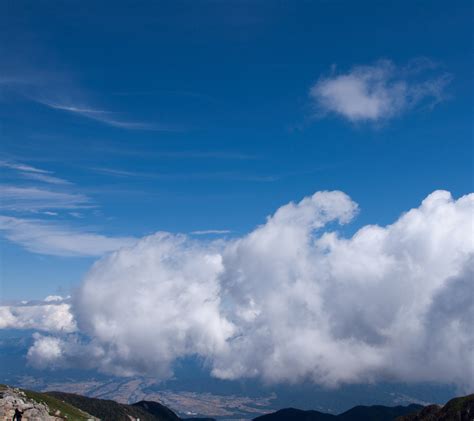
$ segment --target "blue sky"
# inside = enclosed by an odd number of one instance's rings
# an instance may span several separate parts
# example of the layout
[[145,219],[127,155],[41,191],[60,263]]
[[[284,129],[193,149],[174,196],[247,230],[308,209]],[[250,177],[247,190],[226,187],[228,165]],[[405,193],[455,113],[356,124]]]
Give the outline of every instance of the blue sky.
[[[69,369],[114,376],[150,376],[160,385],[192,379],[242,390],[247,382],[286,389],[277,395],[287,404],[300,405],[290,389],[298,383],[312,398],[317,387],[324,395],[352,396],[350,402],[385,402],[365,392],[372,385],[393,404],[405,390],[404,402],[419,399],[436,400],[421,390],[444,390],[442,401],[454,393],[472,391],[474,245],[472,235],[474,209],[472,119],[472,3],[432,1],[239,1],[101,2],[75,1],[5,1],[0,3],[0,266],[0,335],[28,337],[15,352],[24,370]],[[361,401],[358,386],[368,398]]]
[[[43,228],[36,236],[47,237],[53,228],[66,235],[89,233],[86,242],[105,241],[110,237],[119,243],[159,231],[184,232],[219,230],[206,236],[241,236],[266,220],[279,206],[321,190],[342,190],[360,205],[360,214],[345,230],[350,233],[363,224],[389,224],[436,189],[447,189],[455,198],[472,191],[472,5],[468,2],[399,2],[388,5],[377,2],[141,2],[138,6],[125,2],[24,2],[3,2],[1,43],[2,69],[0,74],[2,183],[4,190],[2,215],[11,219],[2,231],[2,300],[38,299],[53,293],[68,294],[102,252],[79,251],[69,252],[40,243],[31,251],[32,239],[23,233]],[[320,82],[335,80],[338,76],[358,73],[358,65],[380,70],[390,61],[383,80],[389,87],[404,81],[422,97],[399,107],[394,102],[375,116],[351,117],[322,104],[310,91]],[[434,84],[436,93],[425,89],[428,83]],[[39,197],[31,204],[33,193]]]

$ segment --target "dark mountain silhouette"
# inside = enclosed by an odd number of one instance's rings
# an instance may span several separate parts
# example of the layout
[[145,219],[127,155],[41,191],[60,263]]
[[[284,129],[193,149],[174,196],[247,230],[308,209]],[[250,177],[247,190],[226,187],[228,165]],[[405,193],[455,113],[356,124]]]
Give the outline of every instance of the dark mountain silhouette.
[[140,408],[153,415],[160,418],[172,421],[179,421],[180,419],[174,412],[165,406],[157,402],[153,401],[143,401],[145,400],[132,404],[133,408],[134,407]]
[[424,408],[420,405],[412,404],[407,406],[400,406],[390,407],[378,405],[372,406],[357,406],[337,416],[337,421],[390,421],[407,414],[415,413]]
[[272,413],[257,417],[253,421],[287,421],[291,420],[300,421],[337,421],[337,416],[320,412],[313,410],[301,410],[293,408],[285,408]]
[[255,418],[254,421],[474,421],[474,394],[463,397],[455,398],[451,400],[443,406],[437,405],[430,405],[425,407],[414,404],[406,406],[387,407],[385,406],[357,406],[339,415],[332,415],[310,410],[306,411],[290,408],[284,409]]
[[395,421],[434,421],[432,420],[441,421],[474,421],[474,394],[466,396],[452,399],[442,407],[438,405],[430,405],[424,408],[417,413],[400,417]]
[[357,406],[339,415],[334,415],[312,410],[305,411],[292,408],[284,409],[278,411],[274,413],[268,414],[255,418],[254,421],[343,421],[393,421],[399,416],[418,412],[423,409],[423,406],[413,404],[408,406],[387,407],[385,406]]

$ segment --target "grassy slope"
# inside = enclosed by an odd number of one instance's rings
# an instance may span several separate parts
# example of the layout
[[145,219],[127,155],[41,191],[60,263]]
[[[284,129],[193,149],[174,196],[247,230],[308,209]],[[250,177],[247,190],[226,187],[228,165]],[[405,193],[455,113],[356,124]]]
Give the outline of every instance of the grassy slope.
[[130,416],[136,418],[140,418],[141,421],[149,421],[168,420],[166,418],[157,417],[145,411],[144,409],[130,405],[121,404],[114,401],[87,397],[70,393],[56,392],[47,392],[48,395],[57,399],[67,402],[75,407],[79,408],[105,421],[130,421]]

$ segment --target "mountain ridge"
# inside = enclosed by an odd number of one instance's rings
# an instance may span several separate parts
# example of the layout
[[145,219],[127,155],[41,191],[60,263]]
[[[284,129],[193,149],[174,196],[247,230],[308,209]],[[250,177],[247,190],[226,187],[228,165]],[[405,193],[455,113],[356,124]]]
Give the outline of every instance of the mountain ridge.
[[[217,421],[211,417],[202,417],[184,418],[180,417],[172,410],[159,402],[142,400],[133,404],[124,404],[111,400],[93,398],[71,393],[52,391],[43,393],[16,388],[5,385],[0,385],[0,419],[11,419],[16,408],[23,412],[25,419],[30,419],[50,421],[178,421],[186,420],[191,421]],[[474,394],[452,399],[442,406],[434,405],[423,406],[415,404],[391,407],[379,405],[369,406],[356,406],[338,415],[325,413],[314,410],[302,410],[294,408],[286,408],[254,418],[253,421],[474,421]]]

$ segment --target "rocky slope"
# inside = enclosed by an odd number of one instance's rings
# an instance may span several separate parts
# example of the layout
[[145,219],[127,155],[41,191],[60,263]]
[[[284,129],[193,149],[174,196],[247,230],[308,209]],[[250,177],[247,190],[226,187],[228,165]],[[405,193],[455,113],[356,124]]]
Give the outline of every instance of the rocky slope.
[[84,412],[65,403],[40,393],[13,388],[8,386],[0,385],[0,420],[12,420],[15,413],[15,408],[23,413],[22,421],[62,421],[66,420],[71,421],[95,421],[97,419]]

